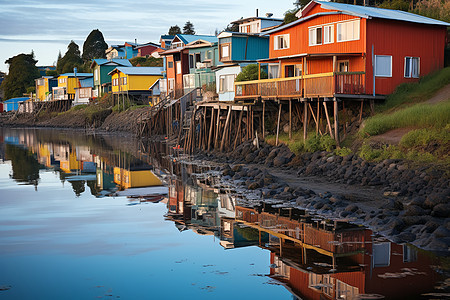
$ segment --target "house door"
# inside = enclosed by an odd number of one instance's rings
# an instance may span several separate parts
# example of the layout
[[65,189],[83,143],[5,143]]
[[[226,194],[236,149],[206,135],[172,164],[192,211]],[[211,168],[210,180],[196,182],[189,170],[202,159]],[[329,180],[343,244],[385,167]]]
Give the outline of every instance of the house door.
[[280,77],[279,74],[280,67],[279,64],[269,64],[268,67],[268,77],[269,79],[278,78]]
[[285,76],[286,78],[290,77],[294,77],[295,73],[295,70],[294,65],[286,65],[285,68]]
[[345,61],[338,61],[338,72],[349,72],[349,61],[347,60]]

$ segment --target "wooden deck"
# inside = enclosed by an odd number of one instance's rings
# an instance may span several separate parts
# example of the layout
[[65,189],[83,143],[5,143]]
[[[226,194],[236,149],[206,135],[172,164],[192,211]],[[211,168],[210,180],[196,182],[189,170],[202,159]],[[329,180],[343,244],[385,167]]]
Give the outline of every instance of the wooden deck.
[[268,79],[240,82],[235,82],[235,100],[265,99],[289,99],[312,98],[322,98],[337,97],[347,95],[354,95],[363,97],[365,94],[365,72],[331,72],[329,73],[324,73],[285,78]]

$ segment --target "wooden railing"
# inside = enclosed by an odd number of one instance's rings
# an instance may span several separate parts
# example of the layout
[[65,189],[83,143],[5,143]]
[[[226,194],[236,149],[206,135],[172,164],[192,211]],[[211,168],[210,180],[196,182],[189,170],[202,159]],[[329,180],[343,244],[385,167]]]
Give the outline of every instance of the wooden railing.
[[331,72],[329,73],[324,73],[285,78],[268,79],[240,82],[235,82],[235,99],[268,98],[295,98],[302,97],[306,98],[311,97],[332,97],[336,94],[365,94],[365,72],[347,72],[335,73]]

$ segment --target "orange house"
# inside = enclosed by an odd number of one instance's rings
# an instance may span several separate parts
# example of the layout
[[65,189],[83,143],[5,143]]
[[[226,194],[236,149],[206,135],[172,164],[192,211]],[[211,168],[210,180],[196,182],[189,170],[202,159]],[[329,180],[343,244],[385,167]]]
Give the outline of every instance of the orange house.
[[313,0],[295,15],[300,19],[266,32],[270,37],[270,46],[269,59],[260,62],[268,65],[269,79],[242,83],[236,83],[236,98],[251,98],[255,96],[263,98],[313,98],[320,97],[359,98],[372,99],[392,93],[400,83],[416,81],[420,77],[444,67],[444,50],[448,23],[401,11]]

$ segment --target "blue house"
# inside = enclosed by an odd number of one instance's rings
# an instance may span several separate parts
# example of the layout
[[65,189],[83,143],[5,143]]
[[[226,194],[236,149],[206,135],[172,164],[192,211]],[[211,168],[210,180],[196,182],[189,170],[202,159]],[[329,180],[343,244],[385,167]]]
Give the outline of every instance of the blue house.
[[137,48],[140,44],[130,42],[126,42],[122,45],[112,45],[106,50],[105,51],[106,57],[109,61],[110,60],[114,58],[125,59],[130,59],[135,57],[138,56],[139,52]]
[[3,102],[4,107],[4,111],[8,112],[11,111],[17,111],[19,107],[19,103],[22,102],[24,102],[30,99],[29,97],[19,97],[17,98],[12,98],[7,100]]

